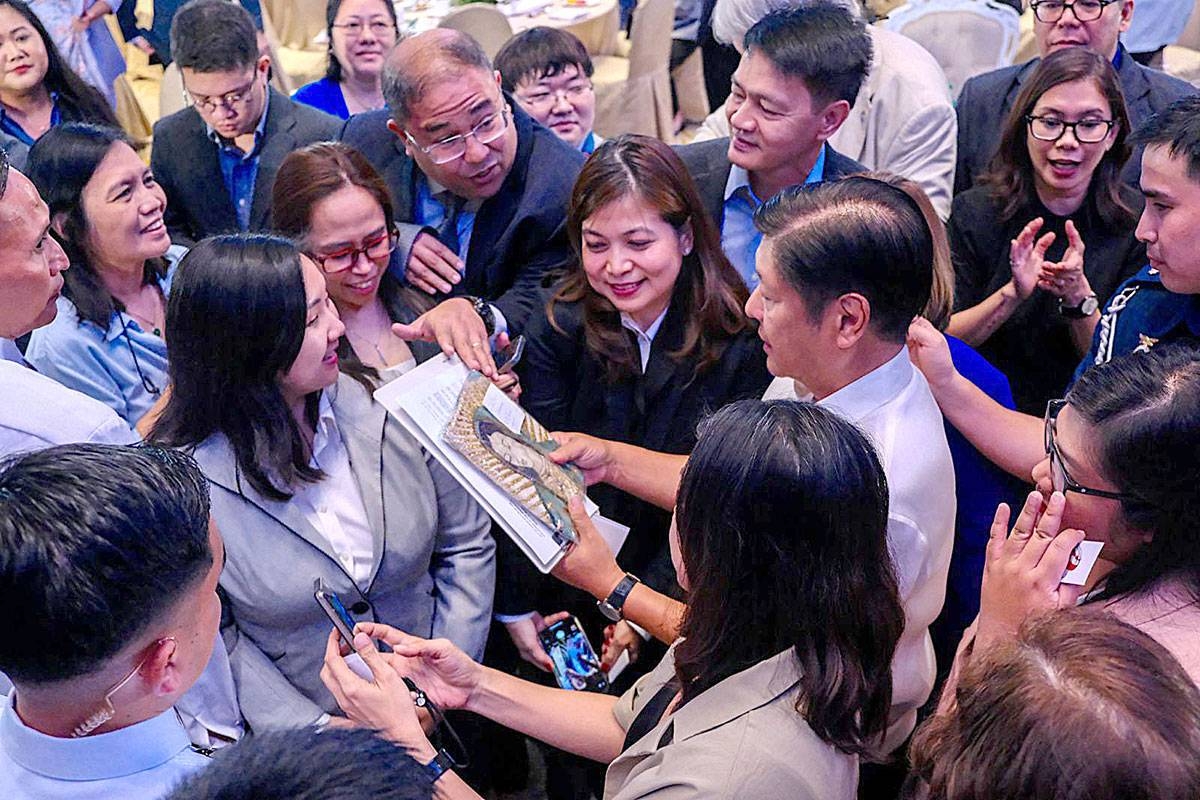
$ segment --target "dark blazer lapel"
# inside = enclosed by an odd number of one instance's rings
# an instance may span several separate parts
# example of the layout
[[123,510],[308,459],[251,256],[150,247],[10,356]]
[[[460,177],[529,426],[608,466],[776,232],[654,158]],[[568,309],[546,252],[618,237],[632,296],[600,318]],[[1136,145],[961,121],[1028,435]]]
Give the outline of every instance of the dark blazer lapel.
[[297,123],[291,99],[271,88],[262,149],[260,153],[250,217],[250,230],[267,228],[274,180],[281,162],[297,145],[292,130]]
[[306,516],[292,500],[277,501],[261,496],[249,483],[239,471],[232,448],[224,436],[215,435],[194,450],[193,454],[209,481],[233,493],[239,494],[247,501],[274,519],[281,525],[326,555],[341,569],[341,562],[325,537],[311,524]]
[[336,386],[330,390],[330,397],[338,427],[348,454],[352,472],[357,483],[372,534],[372,566],[367,585],[371,585],[381,565],[386,545],[386,518],[382,469],[385,427],[387,423],[387,413],[383,406],[374,402],[372,396],[349,377],[341,376]]
[[531,168],[530,157],[533,145],[533,121],[509,95],[504,97],[512,111],[512,122],[517,134],[517,147],[512,166],[497,194],[484,201],[477,212],[472,231],[467,257],[465,282],[468,291],[478,294],[492,295],[487,287],[493,283],[493,274],[502,266],[495,258],[497,244],[513,220],[525,190],[527,172]]
[[235,209],[226,189],[219,161],[218,146],[208,138],[206,125],[195,110],[191,109],[190,126],[194,133],[182,137],[182,141],[192,152],[180,158],[182,176],[177,184],[181,192],[187,196],[191,215],[197,218],[200,230],[217,231],[236,231],[238,227]]
[[683,320],[677,310],[677,303],[673,302],[661,326],[653,341],[650,356],[642,379],[644,409],[642,426],[644,437],[641,446],[654,450],[659,449],[670,425],[661,422],[671,420],[681,400],[685,376],[681,375],[687,365],[669,357],[668,353],[677,350],[683,339]]
[[391,145],[397,151],[398,155],[389,166],[387,171],[392,174],[383,176],[388,186],[393,188],[394,218],[397,222],[412,222],[415,217],[415,183],[418,172],[415,168],[413,160],[408,156],[402,139],[388,130],[387,134],[391,140]]
[[717,140],[721,145],[712,144],[706,152],[702,172],[694,177],[701,194],[702,201],[711,218],[719,229],[723,223],[725,194],[725,189],[732,166],[728,159],[729,138]]
[[1122,51],[1121,67],[1117,72],[1130,117],[1135,120],[1148,118],[1152,111],[1149,105],[1148,97],[1151,91],[1150,83],[1145,74],[1144,69],[1120,46]]

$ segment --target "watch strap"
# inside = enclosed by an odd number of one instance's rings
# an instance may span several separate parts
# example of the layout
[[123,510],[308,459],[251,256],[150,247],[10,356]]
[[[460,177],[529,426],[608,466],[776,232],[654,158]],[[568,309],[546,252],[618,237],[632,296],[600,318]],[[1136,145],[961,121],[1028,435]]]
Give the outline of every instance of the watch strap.
[[622,610],[625,602],[633,587],[640,582],[639,578],[627,572],[622,579],[604,601],[600,603],[602,613],[607,608],[610,613],[604,614],[612,620],[611,614],[615,614],[619,618],[623,618]]
[[1091,294],[1083,299],[1077,306],[1066,306],[1060,298],[1058,305],[1059,314],[1067,318],[1074,319],[1080,319],[1088,317],[1098,309],[1098,299],[1095,294]]
[[466,295],[464,297],[472,302],[474,309],[484,323],[486,332],[489,337],[495,334],[496,322],[494,313],[490,304],[482,298],[476,296]]
[[439,779],[447,772],[454,768],[454,761],[444,749],[438,749],[436,754],[433,759],[422,766],[424,768],[431,783],[435,782]]

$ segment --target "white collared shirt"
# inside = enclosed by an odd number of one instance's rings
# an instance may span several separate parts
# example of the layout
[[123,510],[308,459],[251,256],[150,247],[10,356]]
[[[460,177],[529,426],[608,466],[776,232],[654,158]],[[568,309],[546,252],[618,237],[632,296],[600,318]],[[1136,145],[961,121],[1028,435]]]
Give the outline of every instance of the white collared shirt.
[[76,800],[112,800],[116,798],[158,798],[170,791],[179,781],[208,764],[209,758],[193,750],[175,711],[170,709],[155,717],[119,730],[80,738],[59,738],[46,735],[26,726],[14,709],[15,695],[9,694],[0,710],[0,795],[7,800],[56,800],[61,797]]
[[620,315],[621,325],[635,334],[639,350],[641,367],[643,374],[647,367],[651,352],[653,341],[661,327],[670,305],[643,331],[633,319],[623,311]]
[[[945,436],[943,418],[923,375],[910,362],[907,350],[902,347],[896,357],[816,403],[855,423],[873,443],[887,479],[889,493],[888,540],[907,620],[893,662],[893,698],[886,747],[898,746],[913,728],[916,711],[930,695],[937,669],[928,629],[943,605],[954,532],[956,507],[954,470]],[[776,378],[764,393],[764,399],[812,399],[797,396],[792,378]]]
[[374,539],[358,485],[328,397],[323,393],[320,401],[319,414],[314,438],[311,465],[325,472],[324,479],[304,486],[294,494],[293,500],[318,532],[326,539],[345,571],[362,588],[369,582],[374,558],[373,547]]

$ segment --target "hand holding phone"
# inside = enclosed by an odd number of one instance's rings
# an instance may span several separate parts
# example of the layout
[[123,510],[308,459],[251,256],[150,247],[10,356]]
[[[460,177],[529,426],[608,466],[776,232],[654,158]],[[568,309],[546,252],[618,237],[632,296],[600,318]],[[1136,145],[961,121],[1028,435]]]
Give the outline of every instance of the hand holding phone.
[[539,632],[539,639],[550,658],[559,687],[570,690],[581,690],[601,692],[607,690],[609,683],[601,668],[601,663],[576,617],[572,616],[551,625]]
[[356,622],[346,609],[337,594],[329,588],[321,578],[315,578],[314,583],[314,596],[318,604],[324,611],[351,652],[344,657],[347,664],[354,673],[365,680],[371,681],[374,677],[370,669],[354,649],[353,639]]

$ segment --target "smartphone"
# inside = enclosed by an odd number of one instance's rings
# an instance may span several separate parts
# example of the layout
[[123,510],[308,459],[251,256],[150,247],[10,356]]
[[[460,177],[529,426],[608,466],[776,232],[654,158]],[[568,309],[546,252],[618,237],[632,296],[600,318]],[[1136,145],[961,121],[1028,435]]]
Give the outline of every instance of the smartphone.
[[349,647],[353,650],[354,629],[356,622],[346,609],[337,594],[329,588],[321,578],[316,578],[314,582],[314,597],[339,632],[342,638]]
[[602,692],[608,688],[609,682],[601,668],[599,659],[576,618],[572,616],[551,625],[539,632],[540,643],[550,657],[557,682],[564,689]]
[[525,346],[525,339],[524,335],[519,335],[505,347],[500,349],[493,349],[492,355],[497,368],[498,373],[507,373],[513,370],[522,357]]

